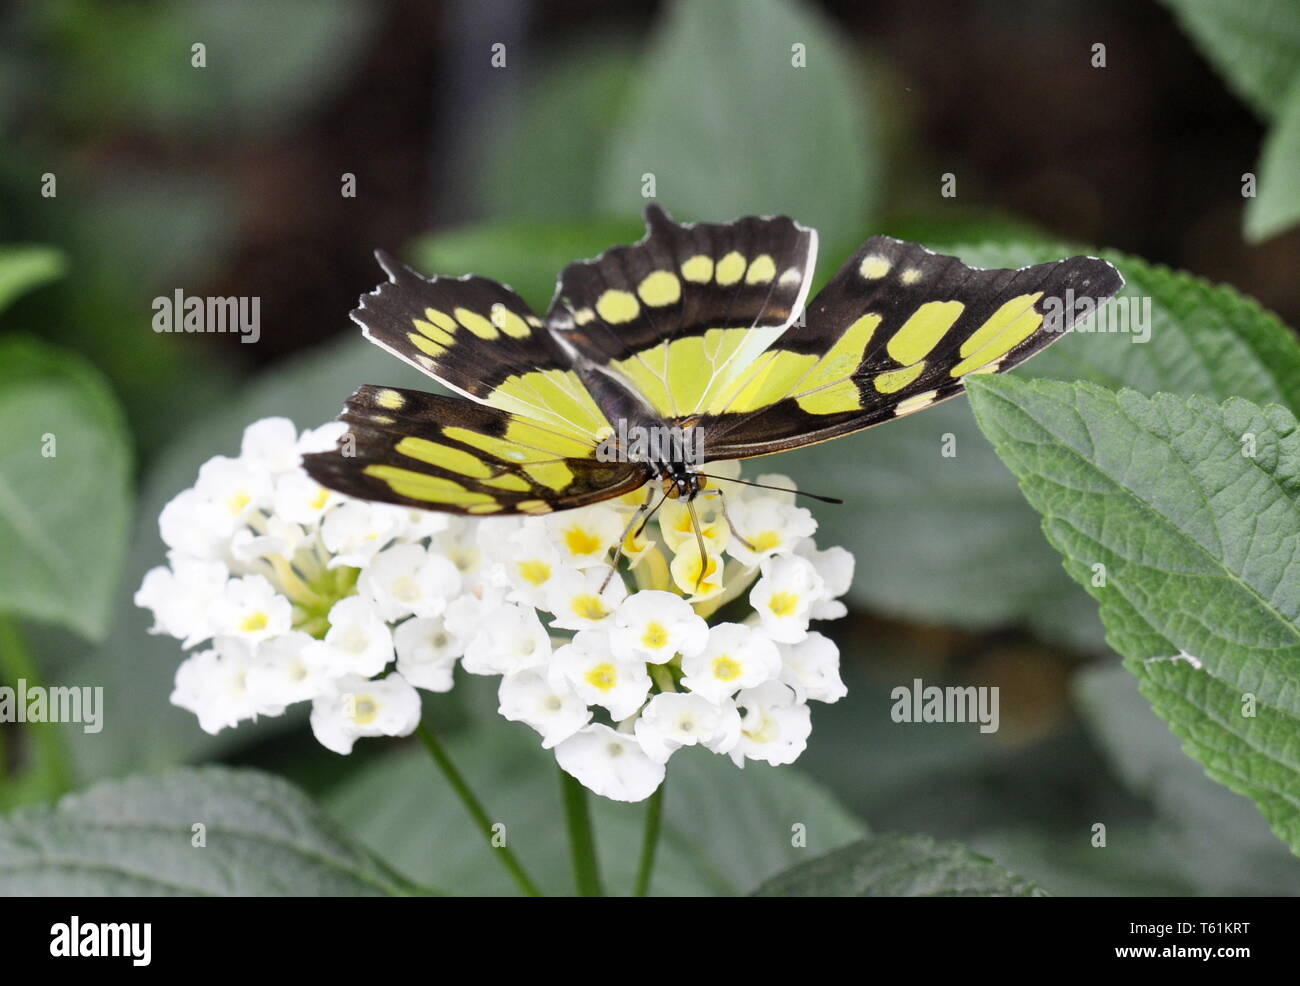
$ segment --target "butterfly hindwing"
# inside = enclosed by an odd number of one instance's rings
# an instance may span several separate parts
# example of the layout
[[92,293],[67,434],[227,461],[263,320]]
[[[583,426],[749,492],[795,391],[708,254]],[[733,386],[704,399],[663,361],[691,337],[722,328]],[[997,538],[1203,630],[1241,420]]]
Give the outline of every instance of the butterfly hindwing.
[[1013,270],[980,270],[913,244],[878,235],[868,240],[809,305],[803,326],[795,325],[726,393],[708,407],[699,425],[706,428],[705,453],[708,458],[741,458],[813,444],[915,412],[962,391],[969,374],[1007,371],[1047,346],[1071,328],[1082,299],[1095,306],[1118,291],[1124,280],[1107,261],[1084,256]]
[[613,248],[594,260],[572,263],[562,272],[547,324],[583,358],[634,388],[657,414],[665,418],[689,415],[703,408],[784,331],[802,308],[812,275],[816,251],[816,233],[784,217],[750,217],[726,224],[677,224],[655,205],[646,209],[647,236],[635,245]]
[[362,326],[365,337],[449,387],[476,401],[531,418],[579,438],[597,439],[610,425],[573,370],[571,358],[521,298],[512,289],[481,276],[425,278],[381,253],[378,257],[390,280],[363,298],[351,317]]
[[473,515],[542,514],[612,498],[637,489],[649,479],[643,464],[597,461],[593,445],[529,419],[470,401],[395,388],[363,386],[350,397],[340,418],[349,427],[335,451],[304,456],[307,472],[324,486],[361,499]]

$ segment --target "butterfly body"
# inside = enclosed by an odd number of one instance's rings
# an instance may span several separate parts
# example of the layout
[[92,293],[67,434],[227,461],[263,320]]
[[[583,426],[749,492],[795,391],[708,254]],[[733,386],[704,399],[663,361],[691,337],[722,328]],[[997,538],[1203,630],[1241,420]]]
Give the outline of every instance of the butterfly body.
[[543,514],[619,497],[654,482],[668,498],[692,500],[707,489],[703,463],[764,455],[830,440],[922,409],[961,392],[968,374],[1009,370],[1068,331],[1084,298],[1092,309],[1123,286],[1121,275],[1107,262],[1086,256],[1014,270],[979,270],[911,243],[877,235],[866,241],[811,303],[806,303],[816,258],[817,234],[785,217],[749,217],[726,224],[679,224],[651,205],[644,240],[565,268],[549,311],[539,317],[508,287],[480,277],[425,278],[380,254],[388,279],[352,313],[367,338],[462,395],[451,397],[366,385],[351,396],[340,418],[350,426],[337,451],[305,456],[306,469],[324,486],[365,499],[472,515]]

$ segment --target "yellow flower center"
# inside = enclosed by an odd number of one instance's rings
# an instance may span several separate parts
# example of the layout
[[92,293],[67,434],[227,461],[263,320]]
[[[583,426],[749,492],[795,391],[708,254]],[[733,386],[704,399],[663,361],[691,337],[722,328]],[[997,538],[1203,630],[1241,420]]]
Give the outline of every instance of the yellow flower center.
[[783,543],[778,531],[770,530],[761,533],[749,539],[754,551],[759,552],[770,550],[778,547]]
[[776,617],[786,617],[797,611],[800,599],[799,594],[786,591],[778,591],[772,595],[768,605],[770,610]]
[[357,725],[367,725],[375,719],[378,711],[378,704],[370,696],[362,696],[355,699],[352,718]]
[[268,615],[262,611],[258,611],[246,617],[239,627],[243,632],[254,632],[266,629],[268,625],[269,621]]
[[594,687],[603,692],[608,692],[617,685],[617,670],[611,663],[605,662],[589,670],[585,676],[586,681]]
[[537,560],[518,562],[519,574],[524,580],[535,586],[540,586],[549,580],[552,573],[551,568],[547,563]]
[[565,530],[565,543],[569,551],[574,555],[589,555],[599,551],[602,545],[601,539],[593,533],[579,526],[574,526]]
[[317,510],[323,509],[329,499],[330,493],[328,489],[321,487],[317,495],[309,502],[312,509]]
[[643,645],[649,649],[659,649],[667,644],[669,637],[667,630],[658,621],[652,621],[646,628],[642,638]]
[[731,681],[738,677],[743,669],[741,664],[726,654],[715,659],[713,665],[713,673],[715,678],[722,681]]
[[241,490],[230,497],[228,501],[228,509],[232,515],[237,516],[241,513],[251,500],[251,496],[245,491]]
[[572,601],[572,610],[578,616],[585,619],[598,620],[604,618],[608,613],[601,598],[593,594],[588,593],[575,596]]

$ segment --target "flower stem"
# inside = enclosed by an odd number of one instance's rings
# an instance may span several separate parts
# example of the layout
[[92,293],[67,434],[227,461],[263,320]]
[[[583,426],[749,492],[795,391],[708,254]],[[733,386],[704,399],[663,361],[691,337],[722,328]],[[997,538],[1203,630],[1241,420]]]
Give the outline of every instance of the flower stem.
[[[32,784],[42,798],[51,800],[73,788],[72,768],[58,723],[30,722],[25,725],[35,755],[31,758]],[[6,681],[17,691],[20,681],[24,681],[29,692],[43,685],[34,660],[27,647],[17,623],[11,616],[0,616],[0,681]]]
[[499,858],[523,893],[527,896],[538,897],[542,895],[511,849],[503,844],[498,846],[493,843],[492,822],[482,804],[470,789],[460,773],[433,732],[422,722],[417,727],[417,734],[430,755],[458,796],[494,854]]
[[633,896],[646,896],[649,890],[660,836],[665,780],[653,794],[647,804],[641,856]]
[[601,886],[593,829],[591,823],[586,788],[575,778],[561,768],[560,773],[563,799],[576,888],[579,896],[590,897],[604,896]]

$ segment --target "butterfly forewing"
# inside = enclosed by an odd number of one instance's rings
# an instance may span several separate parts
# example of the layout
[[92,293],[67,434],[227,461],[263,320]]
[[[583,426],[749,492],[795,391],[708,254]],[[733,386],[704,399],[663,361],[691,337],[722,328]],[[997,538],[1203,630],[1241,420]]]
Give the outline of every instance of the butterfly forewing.
[[307,472],[323,486],[362,499],[471,515],[542,514],[608,499],[638,489],[649,477],[643,464],[597,461],[592,445],[537,421],[464,400],[393,388],[363,386],[350,397],[340,418],[349,428],[335,451],[304,456]]
[[1013,270],[982,270],[903,241],[877,235],[866,242],[809,305],[803,325],[795,325],[757,361],[733,389],[710,406],[699,426],[706,428],[705,451],[709,458],[744,458],[816,443],[915,412],[962,391],[969,374],[1008,371],[1071,330],[1080,305],[1085,311],[1116,293],[1124,282],[1115,268],[1104,260],[1084,256]]
[[390,280],[363,298],[352,315],[369,340],[471,399],[516,414],[526,415],[569,435],[595,441],[608,430],[610,423],[572,370],[570,357],[520,297],[508,287],[483,277],[426,278],[382,254],[378,256]]
[[705,408],[784,332],[803,306],[815,261],[816,233],[784,217],[751,217],[727,224],[676,224],[657,206],[647,208],[648,236],[636,245],[614,248],[594,260],[577,262],[564,269],[547,322],[578,354],[632,385],[661,418],[687,416]]

